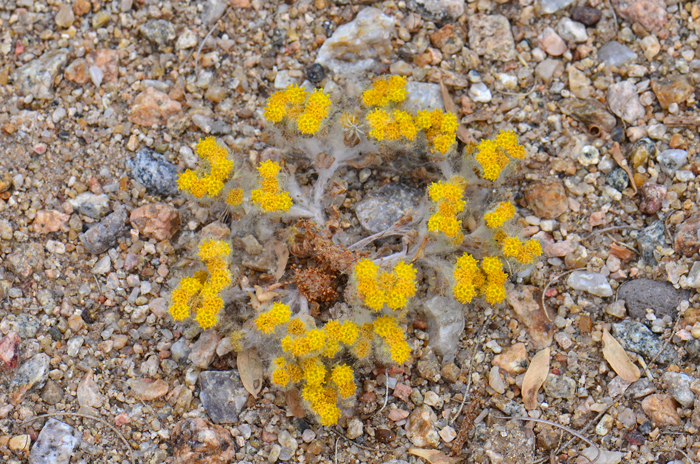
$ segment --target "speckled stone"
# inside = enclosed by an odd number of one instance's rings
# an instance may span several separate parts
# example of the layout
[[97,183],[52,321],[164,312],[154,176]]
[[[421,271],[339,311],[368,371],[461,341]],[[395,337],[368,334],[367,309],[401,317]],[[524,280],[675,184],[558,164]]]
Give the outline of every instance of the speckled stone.
[[40,433],[35,444],[32,448],[29,457],[29,464],[67,464],[70,462],[73,449],[79,443],[80,439],[73,434],[74,428],[65,423],[52,418],[49,418]]
[[385,230],[406,215],[411,215],[414,220],[419,218],[419,210],[425,193],[417,189],[400,183],[389,183],[372,190],[355,206],[355,213],[363,228],[374,234]]
[[83,234],[80,234],[80,239],[87,252],[94,254],[100,254],[116,245],[119,238],[128,231],[127,221],[128,217],[125,205],[120,205],[115,208],[114,212],[106,217]]
[[[662,349],[664,344],[645,325],[637,321],[627,320],[612,325],[614,337],[617,339],[624,349],[637,353],[645,357],[648,363]],[[679,358],[678,354],[671,346],[667,346],[655,360],[661,365],[666,365],[677,362]]]
[[229,371],[205,371],[201,372],[199,379],[201,387],[200,397],[203,406],[210,418],[217,423],[234,423],[238,422],[238,415],[243,409],[248,397],[248,393],[243,386],[237,370],[231,370]]
[[148,148],[143,148],[137,152],[135,157],[127,161],[126,166],[131,177],[143,184],[150,193],[156,194],[164,196],[171,195],[175,195],[178,193],[177,182],[178,173],[175,165],[166,160],[164,156]]
[[664,236],[665,227],[663,221],[657,221],[645,228],[640,232],[637,238],[638,247],[645,262],[651,265],[656,264],[656,259],[653,252],[659,247],[665,247],[665,234]]

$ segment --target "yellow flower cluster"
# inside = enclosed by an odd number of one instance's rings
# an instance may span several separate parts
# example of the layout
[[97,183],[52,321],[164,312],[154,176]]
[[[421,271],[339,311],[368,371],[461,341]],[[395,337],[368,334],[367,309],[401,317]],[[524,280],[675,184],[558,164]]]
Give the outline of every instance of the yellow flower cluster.
[[502,269],[503,264],[499,258],[494,256],[488,256],[483,259],[481,265],[481,270],[479,270],[476,259],[468,253],[464,253],[457,261],[453,272],[453,276],[456,282],[453,288],[453,294],[457,300],[463,303],[469,303],[477,294],[477,292],[481,292],[488,303],[493,304],[502,302],[506,297],[505,284],[507,279],[507,275]]
[[266,120],[275,123],[279,123],[286,117],[291,122],[296,123],[297,128],[302,134],[311,135],[316,133],[320,128],[322,122],[328,115],[332,103],[328,95],[318,88],[311,95],[303,88],[293,83],[283,91],[275,92],[268,100],[263,114]]
[[420,129],[414,123],[412,116],[408,112],[400,110],[395,110],[390,113],[383,109],[376,109],[366,116],[366,120],[370,127],[369,136],[379,141],[385,140],[392,141],[398,140],[402,137],[410,141],[414,141]]
[[426,109],[418,112],[414,120],[415,125],[420,129],[424,131],[427,139],[433,151],[436,151],[444,155],[449,151],[456,142],[456,135],[459,123],[455,114],[451,112],[444,112],[438,109],[430,110]]
[[536,258],[542,254],[542,249],[541,245],[537,240],[531,239],[524,243],[517,237],[508,236],[501,242],[504,257],[510,257],[514,258],[519,262],[523,264],[531,264]]
[[393,317],[389,316],[380,316],[373,322],[374,332],[382,338],[388,346],[391,353],[391,359],[398,364],[402,364],[407,361],[411,351],[410,347],[406,341],[406,334],[398,325]]
[[504,223],[511,219],[515,216],[515,207],[512,203],[508,202],[501,202],[493,211],[484,215],[484,219],[486,223],[489,228],[494,229],[502,227]]
[[278,176],[280,169],[279,163],[269,160],[263,162],[259,165],[258,170],[262,178],[261,188],[251,191],[251,200],[266,212],[281,211],[286,213],[292,205],[292,201],[289,193],[280,188]]
[[369,107],[376,106],[382,107],[387,106],[390,102],[399,103],[403,101],[407,95],[407,91],[405,88],[407,83],[406,79],[400,76],[391,76],[389,77],[384,77],[373,82],[372,87],[364,91],[362,95],[362,99],[365,106]]
[[257,328],[264,334],[270,334],[274,333],[276,327],[289,322],[291,315],[291,311],[288,305],[277,302],[273,304],[272,308],[265,312],[260,313],[255,320]]
[[437,183],[432,183],[428,188],[429,197],[436,207],[434,214],[428,219],[428,229],[433,232],[443,232],[456,244],[461,242],[463,238],[461,231],[461,222],[455,217],[464,210],[466,203],[463,198],[466,182],[463,177],[455,176],[447,182],[438,181]]
[[359,329],[359,339],[356,344],[352,348],[353,354],[359,359],[363,359],[367,357],[371,353],[373,333],[373,323],[364,323]]
[[170,313],[176,321],[184,320],[191,315],[191,311],[196,311],[195,321],[204,329],[215,326],[218,320],[218,314],[224,306],[223,300],[219,295],[231,282],[231,274],[228,268],[228,258],[231,252],[230,246],[225,242],[213,239],[203,240],[199,248],[198,255],[205,265],[206,271],[198,273],[194,276],[183,278],[171,294],[172,302],[169,308]]
[[355,394],[356,388],[354,380],[354,373],[353,369],[345,364],[342,364],[334,367],[331,372],[331,381],[336,385],[339,394],[342,399],[346,399]]
[[354,271],[357,282],[357,291],[364,300],[365,304],[375,311],[379,311],[385,305],[394,310],[400,309],[406,306],[409,298],[414,296],[416,291],[415,282],[416,271],[411,264],[400,262],[395,265],[392,272],[380,271],[378,266],[372,260],[362,259],[356,265]]
[[314,354],[320,354],[331,359],[341,349],[340,343],[350,346],[354,344],[358,336],[359,330],[356,324],[351,321],[347,320],[342,323],[335,320],[330,319],[322,329],[312,329],[307,331],[306,326],[300,319],[296,318],[291,320],[287,326],[288,335],[281,339],[281,346],[284,352],[288,353],[296,357],[302,357]]
[[327,386],[317,385],[311,386],[307,385],[302,390],[302,398],[308,402],[313,412],[318,415],[322,425],[329,426],[336,424],[341,415],[340,410],[337,405],[338,395],[334,388]]
[[501,172],[509,163],[513,159],[523,159],[526,154],[525,149],[518,143],[516,134],[511,131],[503,131],[498,134],[494,140],[483,140],[479,143],[475,157],[476,161],[481,165],[483,171],[482,178],[493,181],[497,180]]
[[232,188],[228,193],[225,202],[230,206],[237,206],[243,202],[244,193],[242,189],[238,188]]
[[214,137],[208,137],[203,140],[200,139],[195,149],[195,153],[205,162],[200,172],[196,172],[189,169],[179,175],[178,180],[178,187],[182,190],[191,193],[195,198],[210,197],[215,197],[224,187],[224,183],[228,180],[234,165],[233,161],[228,159],[228,151],[216,141]]

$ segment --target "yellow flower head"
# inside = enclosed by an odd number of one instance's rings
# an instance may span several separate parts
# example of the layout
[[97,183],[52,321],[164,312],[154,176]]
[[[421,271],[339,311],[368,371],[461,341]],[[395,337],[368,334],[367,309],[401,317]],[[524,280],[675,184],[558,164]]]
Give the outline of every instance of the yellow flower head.
[[230,206],[236,206],[240,205],[243,201],[244,193],[242,189],[238,188],[234,188],[229,191],[226,198],[226,203]]
[[502,227],[505,222],[514,218],[516,210],[514,205],[510,202],[501,202],[495,209],[494,211],[485,214],[484,218],[489,228],[494,229]]
[[320,329],[313,329],[308,331],[305,337],[307,341],[310,351],[317,351],[323,349],[325,345],[327,338],[327,333]]
[[302,368],[304,373],[304,378],[308,385],[322,385],[325,380],[326,374],[326,369],[322,362],[316,357],[304,360]]
[[347,345],[353,345],[359,334],[359,330],[356,324],[351,321],[347,320],[343,322],[342,327],[340,333],[339,341]]
[[355,355],[358,359],[364,359],[370,354],[371,350],[371,342],[364,340],[359,340],[357,344],[353,346],[352,350]]
[[508,237],[503,240],[502,245],[503,255],[507,257],[511,257],[515,258],[520,254],[523,248],[523,245],[518,237]]
[[271,378],[271,382],[281,387],[285,387],[290,382],[290,378],[289,374],[287,370],[283,368],[278,368],[273,371]]
[[273,178],[277,176],[281,168],[278,162],[276,162],[271,160],[267,160],[260,163],[258,170],[261,176],[266,179],[269,178]]
[[292,335],[303,335],[306,331],[306,324],[298,317],[291,320],[287,328],[288,333]]

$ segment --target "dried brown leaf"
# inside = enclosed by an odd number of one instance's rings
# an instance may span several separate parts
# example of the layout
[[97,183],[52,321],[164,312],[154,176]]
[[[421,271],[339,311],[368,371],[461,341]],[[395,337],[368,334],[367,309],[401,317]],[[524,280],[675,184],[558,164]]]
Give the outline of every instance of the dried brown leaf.
[[291,388],[286,391],[286,402],[289,409],[293,416],[297,418],[304,418],[306,414],[299,391],[295,388]]
[[610,153],[613,157],[616,162],[627,174],[631,185],[633,189],[635,194],[637,193],[637,188],[632,171],[627,161],[621,151],[620,146],[618,142],[614,142],[612,148],[610,149]]
[[[444,83],[442,79],[440,79],[440,85],[443,102],[446,110],[453,113],[457,116],[459,121],[459,113],[457,108],[447,87]],[[461,141],[466,144],[473,142],[476,142],[474,138],[464,125],[460,123],[458,127],[457,134],[457,138]]]
[[602,348],[603,355],[614,371],[624,380],[630,382],[634,382],[638,380],[641,375],[640,371],[636,365],[632,363],[624,349],[614,337],[610,335],[606,329],[603,334],[603,350]]
[[275,281],[279,281],[284,274],[288,261],[290,253],[288,247],[281,241],[276,240],[271,242],[271,246],[277,257],[277,265],[275,275]]
[[240,377],[244,387],[254,398],[257,398],[257,394],[261,391],[263,384],[263,365],[261,360],[255,349],[249,349],[239,352],[237,359],[237,364]]
[[537,408],[537,392],[544,382],[549,372],[550,352],[549,346],[537,353],[533,358],[523,379],[522,388],[522,396],[525,408],[529,411]]
[[408,453],[422,458],[431,464],[455,464],[461,460],[457,458],[452,458],[447,456],[441,452],[436,450],[431,450],[416,448],[409,448]]

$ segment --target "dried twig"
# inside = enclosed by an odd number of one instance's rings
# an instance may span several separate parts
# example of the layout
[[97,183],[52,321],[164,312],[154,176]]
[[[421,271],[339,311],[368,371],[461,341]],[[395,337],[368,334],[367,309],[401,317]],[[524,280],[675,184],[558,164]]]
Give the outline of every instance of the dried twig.
[[132,464],[136,464],[132,456],[131,451],[131,447],[126,439],[118,429],[106,421],[98,417],[85,414],[70,412],[57,412],[55,413],[45,414],[33,417],[24,421],[20,426],[24,426],[32,422],[42,418],[61,416],[78,417],[89,419],[99,422],[105,425],[119,436],[128,451],[128,456],[129,460]]
[[377,414],[384,410],[388,404],[389,390],[388,374],[388,370],[389,369],[385,368],[385,377],[386,385],[385,398],[384,403],[382,407],[378,412],[377,410]]

